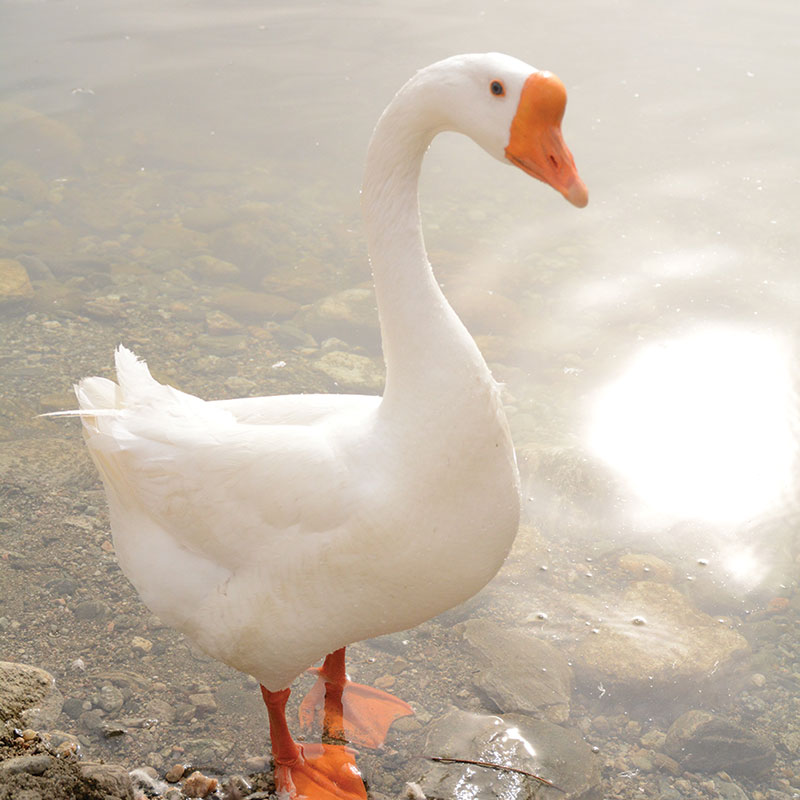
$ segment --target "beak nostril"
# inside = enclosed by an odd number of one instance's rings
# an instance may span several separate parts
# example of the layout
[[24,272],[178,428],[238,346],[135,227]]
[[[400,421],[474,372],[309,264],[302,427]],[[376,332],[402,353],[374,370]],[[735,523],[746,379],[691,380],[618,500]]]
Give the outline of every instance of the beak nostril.
[[559,168],[559,162],[558,160],[555,156],[551,155],[548,157],[551,165],[554,169],[558,170]]

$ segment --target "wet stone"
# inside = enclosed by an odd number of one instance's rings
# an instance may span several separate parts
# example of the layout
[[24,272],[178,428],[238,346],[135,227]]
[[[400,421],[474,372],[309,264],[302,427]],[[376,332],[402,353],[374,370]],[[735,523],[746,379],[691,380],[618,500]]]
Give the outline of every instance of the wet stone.
[[272,319],[285,319],[294,315],[299,308],[298,304],[277,295],[243,289],[225,289],[217,292],[213,297],[213,302],[222,310],[237,320],[244,322],[262,323]]
[[346,341],[362,343],[366,341],[377,343],[379,336],[379,325],[375,295],[372,288],[350,288],[330,295],[312,304],[298,315],[295,321],[302,328],[318,338],[338,337]]
[[110,609],[108,605],[101,601],[95,601],[92,600],[79,603],[72,609],[76,618],[82,620],[101,620],[110,613]]
[[231,376],[225,380],[225,386],[235,397],[241,397],[251,395],[257,387],[257,384],[253,381],[240,376]]
[[562,722],[568,719],[572,677],[570,668],[565,658],[557,649],[526,631],[499,628],[493,620],[473,619],[463,624],[464,638],[473,651],[477,663],[481,668],[475,676],[476,686],[487,694],[503,713],[516,711],[544,717],[553,722]]
[[69,698],[65,700],[62,710],[65,714],[72,719],[77,719],[83,711],[83,700],[79,698]]
[[130,778],[124,767],[113,764],[103,764],[91,762],[82,762],[79,768],[84,778],[88,778],[96,782],[107,795],[117,800],[133,800],[134,794]]
[[189,798],[205,798],[215,791],[218,785],[218,781],[213,778],[209,778],[197,770],[187,777],[182,787],[184,795]]
[[187,739],[181,743],[187,755],[191,757],[192,763],[207,770],[221,773],[225,771],[224,759],[232,748],[232,743],[209,738],[199,738],[197,739]]
[[690,710],[679,717],[669,729],[665,744],[665,751],[677,760],[685,770],[696,772],[715,772],[724,770],[734,775],[757,775],[766,773],[776,761],[776,750],[769,739],[748,729],[729,719],[701,710]]
[[90,709],[82,712],[79,718],[80,722],[86,730],[93,732],[100,731],[104,722],[104,717],[105,713],[100,709]]
[[382,389],[384,381],[383,369],[372,359],[357,354],[340,351],[332,351],[325,354],[314,363],[314,367],[329,377],[339,388],[360,390],[366,393],[377,393]]
[[235,264],[209,255],[202,255],[190,260],[189,265],[198,275],[207,280],[220,282],[234,280],[239,276],[240,270]]
[[195,715],[199,717],[217,712],[217,704],[213,695],[208,693],[199,693],[190,695],[189,699],[194,707]]
[[122,708],[124,701],[124,696],[121,690],[114,686],[110,685],[105,685],[99,690],[98,706],[107,712],[115,712]]
[[206,315],[206,324],[209,334],[214,335],[225,335],[239,333],[242,329],[242,324],[229,315],[222,311],[218,310],[211,310]]
[[24,664],[0,661],[0,721],[16,720],[31,728],[38,730],[52,727],[60,715],[63,704],[63,695],[56,688],[53,676],[44,670]]
[[640,581],[632,584],[615,605],[615,614],[596,627],[596,633],[588,633],[572,652],[577,679],[593,691],[601,684],[609,691],[620,693],[662,693],[665,697],[682,696],[710,681],[717,681],[744,663],[744,658],[749,652],[749,644],[740,634],[709,616],[692,608],[680,592],[668,585],[649,581]]
[[28,300],[33,297],[34,292],[27,272],[20,262],[12,259],[0,258],[0,306],[15,304]]
[[628,573],[637,580],[650,580],[665,583],[672,583],[674,579],[674,568],[662,559],[650,554],[628,553],[620,556],[618,563],[621,569]]
[[177,783],[183,776],[186,768],[184,764],[176,764],[166,771],[165,780],[170,783]]
[[148,653],[152,650],[153,646],[152,642],[149,640],[139,636],[134,636],[131,640],[131,648],[140,655],[144,655]]
[[176,710],[170,703],[158,698],[151,699],[145,708],[147,715],[160,721],[168,724],[174,722],[176,715]]
[[[444,717],[432,723],[423,752],[444,757],[462,758],[503,765],[510,764],[554,783],[565,791],[560,796],[573,800],[593,796],[600,782],[600,764],[578,731],[571,731],[551,723],[517,714],[498,716],[478,715],[454,709]],[[443,798],[470,797],[482,800],[522,800],[531,796],[531,791],[541,787],[535,779],[516,773],[481,768],[461,763],[438,763],[425,761],[423,777],[418,782],[427,797]]]

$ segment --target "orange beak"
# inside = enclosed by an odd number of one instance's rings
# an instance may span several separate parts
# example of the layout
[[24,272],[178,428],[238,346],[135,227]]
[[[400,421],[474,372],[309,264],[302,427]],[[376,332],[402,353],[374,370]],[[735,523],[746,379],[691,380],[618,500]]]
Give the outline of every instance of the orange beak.
[[518,107],[511,126],[509,143],[505,150],[505,154],[509,161],[530,175],[552,186],[574,205],[581,208],[588,204],[588,190],[579,176],[572,156],[564,141],[560,128],[566,104],[566,90],[561,81],[550,72],[535,72],[528,77],[523,87]]

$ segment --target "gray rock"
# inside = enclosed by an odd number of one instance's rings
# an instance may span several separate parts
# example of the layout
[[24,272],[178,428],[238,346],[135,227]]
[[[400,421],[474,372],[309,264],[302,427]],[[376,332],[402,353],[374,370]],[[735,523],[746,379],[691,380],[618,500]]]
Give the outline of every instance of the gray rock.
[[551,645],[524,631],[499,628],[493,620],[473,619],[463,624],[464,638],[471,647],[478,665],[482,667],[475,677],[475,685],[487,694],[503,713],[518,712],[544,717],[553,722],[563,722],[568,718],[572,676],[566,658]]
[[62,709],[65,714],[72,719],[77,719],[84,710],[83,707],[83,700],[79,698],[69,698],[64,701]]
[[214,739],[202,738],[186,739],[181,744],[186,752],[191,758],[191,764],[198,768],[220,773],[225,772],[225,758],[232,748],[234,743]]
[[94,732],[102,729],[104,722],[104,712],[100,709],[92,709],[83,712],[79,718],[80,721],[87,730]]
[[50,765],[52,757],[45,754],[31,755],[13,757],[0,763],[0,783],[2,783],[3,777],[23,773],[38,776],[42,775],[46,772]]
[[28,665],[11,662],[0,662],[0,721],[17,720],[24,726],[38,730],[52,727],[60,715],[64,700],[61,692],[56,689],[53,676],[41,669]]
[[78,603],[72,610],[75,617],[81,620],[100,620],[107,616],[110,612],[109,606],[101,601],[93,600],[89,600]]
[[[468,759],[521,769],[550,781],[563,790],[559,795],[566,800],[588,800],[599,797],[600,763],[578,732],[569,730],[548,722],[516,714],[502,716],[478,715],[458,710],[454,710],[432,724],[427,738],[424,752],[431,756]],[[418,782],[428,798],[479,798],[483,800],[522,800],[542,786],[535,779],[516,773],[461,763],[424,762],[424,773]]]
[[124,696],[122,691],[113,685],[103,685],[99,691],[98,704],[102,709],[108,712],[115,712],[122,708],[124,701]]
[[771,741],[764,736],[752,732],[731,720],[700,710],[690,710],[679,717],[669,729],[665,744],[666,752],[680,762],[686,771],[712,773],[724,770],[734,775],[759,775],[769,770],[776,760],[776,751]]
[[175,720],[176,714],[176,709],[166,701],[158,698],[154,698],[147,703],[146,710],[147,715],[167,724],[171,723]]
[[195,709],[195,715],[199,717],[217,712],[217,704],[213,695],[209,693],[197,693],[189,696],[189,700],[193,705]]
[[108,797],[118,800],[134,800],[134,794],[130,777],[124,767],[112,764],[103,764],[91,762],[83,762],[78,766],[84,778],[94,780]]
[[714,785],[722,800],[749,800],[749,797],[742,788],[733,782],[725,781],[719,778],[714,778]]

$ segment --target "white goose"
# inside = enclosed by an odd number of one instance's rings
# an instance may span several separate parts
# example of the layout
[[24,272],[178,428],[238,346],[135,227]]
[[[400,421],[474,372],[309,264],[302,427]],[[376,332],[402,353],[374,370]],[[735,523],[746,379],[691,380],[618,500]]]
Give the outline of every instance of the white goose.
[[292,679],[328,653],[317,688],[301,709],[305,720],[312,718],[327,685],[326,723],[358,741],[378,745],[392,720],[411,709],[388,695],[349,683],[344,673],[344,647],[352,642],[412,627],[474,595],[497,573],[518,531],[518,477],[513,447],[496,384],[474,342],[442,294],[429,265],[421,233],[417,189],[422,158],[435,134],[448,129],[468,135],[490,154],[550,184],[578,207],[589,199],[559,130],[567,95],[556,77],[503,54],[459,55],[422,69],[401,89],[380,118],[369,146],[362,195],[387,370],[384,396],[294,395],[207,402],[154,381],[145,364],[121,346],[116,353],[117,384],[99,377],[85,378],[76,388],[87,444],[105,485],[118,561],[148,607],[211,655],[260,681],[269,713],[278,790],[287,797],[365,797],[355,766],[343,748],[293,743],[283,712]]

